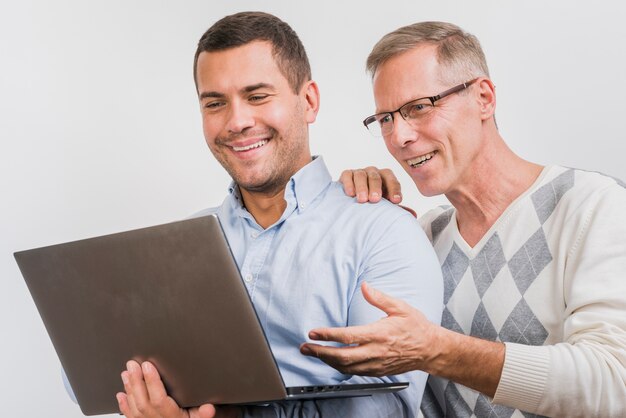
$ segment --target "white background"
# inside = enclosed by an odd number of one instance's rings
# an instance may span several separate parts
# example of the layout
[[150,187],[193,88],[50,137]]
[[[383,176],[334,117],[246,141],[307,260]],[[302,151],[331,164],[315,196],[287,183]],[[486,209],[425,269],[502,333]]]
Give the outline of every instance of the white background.
[[[174,1],[0,0],[0,333],[0,415],[7,417],[81,417],[81,411],[67,398],[61,382],[59,362],[12,256],[14,251],[181,219],[202,208],[221,203],[229,180],[204,143],[192,76],[192,60],[198,38],[216,20],[235,11],[262,9],[285,19],[298,32],[308,52],[323,101],[318,119],[311,129],[312,152],[323,155],[335,178],[343,168],[370,165],[397,167],[380,141],[370,137],[359,122],[373,110],[370,82],[364,71],[364,61],[374,43],[384,34],[400,26],[423,20],[451,20],[479,37],[484,47],[498,95],[497,117],[501,133],[510,146],[523,157],[542,164],[554,163],[600,171],[626,180],[624,121],[626,117],[625,10],[619,2],[527,1],[338,1]],[[400,171],[406,203],[423,212],[443,199],[423,199]]]

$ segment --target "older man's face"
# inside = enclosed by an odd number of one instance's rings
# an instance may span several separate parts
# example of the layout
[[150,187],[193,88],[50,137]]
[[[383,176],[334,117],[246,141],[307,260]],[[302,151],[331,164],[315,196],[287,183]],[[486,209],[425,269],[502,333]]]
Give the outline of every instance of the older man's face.
[[[398,113],[394,114],[394,131],[384,138],[389,151],[411,177],[422,194],[426,196],[451,193],[462,188],[464,184],[473,180],[472,172],[480,163],[481,153],[484,152],[481,131],[480,102],[477,98],[476,84],[460,93],[448,96],[436,102],[434,108],[416,124],[409,124]],[[374,93],[377,113],[393,110],[414,99],[436,95],[454,86],[442,81],[445,77],[441,77],[443,69],[437,61],[435,47],[431,45],[422,45],[395,57],[380,65],[374,77]],[[458,80],[457,84],[470,80]]]

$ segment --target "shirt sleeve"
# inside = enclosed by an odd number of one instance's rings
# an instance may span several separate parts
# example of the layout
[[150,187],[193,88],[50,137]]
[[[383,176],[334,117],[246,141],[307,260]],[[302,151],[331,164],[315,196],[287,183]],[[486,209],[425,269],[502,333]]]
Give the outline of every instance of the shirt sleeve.
[[[443,307],[443,280],[438,260],[430,243],[416,220],[409,214],[394,208],[393,212],[379,215],[380,221],[370,225],[366,238],[368,242],[357,281],[357,285],[350,304],[348,325],[361,325],[371,323],[383,317],[385,313],[366,302],[360,290],[360,284],[364,281],[373,287],[393,297],[401,299],[418,309],[431,321],[439,324]],[[370,418],[395,417],[413,418],[417,416],[428,374],[419,371],[392,376],[380,377],[351,376],[343,382],[349,384],[398,382],[410,382],[410,387],[396,393],[382,394],[364,397],[327,400],[295,402],[279,402],[263,407],[249,407],[245,409],[244,417],[366,417]]]
[[66,391],[68,395],[73,402],[77,404],[78,403],[74,392],[67,377],[65,370],[62,367],[61,370],[62,380]]
[[563,343],[545,346],[529,346],[511,343],[506,343],[506,355],[502,376],[493,402],[548,416],[589,417],[597,416],[608,417],[626,416],[626,219],[626,191],[618,185],[613,185],[602,192],[596,204],[587,205],[575,216],[565,221],[566,227],[578,228],[574,242],[569,244],[563,280],[564,299],[566,305],[563,326]]

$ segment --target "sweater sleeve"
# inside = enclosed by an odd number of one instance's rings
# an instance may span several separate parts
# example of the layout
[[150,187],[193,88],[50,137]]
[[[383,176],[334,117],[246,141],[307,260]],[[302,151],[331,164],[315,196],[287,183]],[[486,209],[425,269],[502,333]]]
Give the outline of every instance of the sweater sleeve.
[[584,202],[579,212],[566,223],[579,230],[568,254],[563,277],[555,278],[563,281],[563,296],[566,305],[563,320],[563,342],[545,346],[529,346],[512,343],[506,343],[506,355],[501,379],[493,402],[548,416],[587,417],[622,417],[626,415],[626,190],[614,184],[599,192],[594,202]]

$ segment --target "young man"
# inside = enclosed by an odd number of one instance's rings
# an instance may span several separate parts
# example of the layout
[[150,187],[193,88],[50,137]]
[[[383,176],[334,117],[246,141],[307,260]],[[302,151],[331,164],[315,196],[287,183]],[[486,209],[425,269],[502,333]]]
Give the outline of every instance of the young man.
[[308,124],[315,122],[319,103],[318,87],[311,77],[306,53],[297,36],[287,24],[273,16],[262,13],[239,13],[218,21],[200,39],[194,63],[194,73],[202,115],[205,139],[213,154],[234,180],[222,206],[202,212],[218,214],[286,384],[291,385],[409,381],[411,388],[394,394],[320,401],[274,403],[270,406],[217,408],[207,405],[189,410],[181,409],[167,394],[154,366],[130,361],[122,376],[126,393],[118,394],[120,409],[127,417],[298,416],[351,417],[415,417],[427,378],[421,371],[383,378],[365,378],[337,372],[318,359],[302,356],[298,350],[311,328],[320,324],[332,326],[361,325],[380,318],[383,313],[363,300],[359,286],[366,281],[420,309],[433,322],[440,322],[443,287],[437,259],[422,230],[412,216],[390,204],[360,205],[344,194],[340,185],[333,183],[321,157],[311,158],[308,141]]
[[[425,416],[521,417],[536,414],[552,416],[611,417],[626,416],[626,222],[626,190],[623,183],[604,175],[556,166],[540,166],[514,155],[499,134],[495,121],[496,95],[478,39],[454,25],[440,22],[423,22],[398,29],[382,38],[368,57],[367,68],[372,74],[377,113],[364,121],[368,129],[383,137],[388,149],[426,196],[444,194],[453,206],[434,209],[420,219],[438,255],[443,270],[445,290],[442,327],[427,321],[419,311],[378,292],[365,290],[365,295],[390,316],[369,326],[344,329],[316,329],[311,338],[360,344],[346,349],[305,344],[302,353],[317,356],[347,373],[380,375],[420,369],[431,374],[421,409]],[[362,172],[355,177],[348,171],[345,181],[358,183],[356,193],[367,193]],[[392,197],[398,188],[388,184]]]

